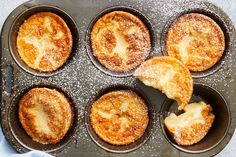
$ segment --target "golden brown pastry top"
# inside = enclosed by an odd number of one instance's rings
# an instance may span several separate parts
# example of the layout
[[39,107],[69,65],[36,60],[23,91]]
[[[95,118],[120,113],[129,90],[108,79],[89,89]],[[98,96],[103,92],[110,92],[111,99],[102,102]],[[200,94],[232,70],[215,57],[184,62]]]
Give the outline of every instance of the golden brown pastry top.
[[224,35],[221,29],[215,21],[208,17],[202,14],[196,13],[190,13],[181,16],[171,25],[168,31],[166,41],[166,50],[169,56],[175,57],[180,60],[192,71],[203,71],[212,67],[221,57],[224,51],[225,47],[225,40]]
[[67,25],[62,18],[55,14],[50,12],[39,12],[29,17],[21,26],[18,33],[17,38],[17,48],[20,58],[31,68],[39,71],[46,72],[50,72],[55,70],[62,66],[66,61],[70,55],[72,47],[72,36],[70,31]]
[[135,141],[143,135],[148,124],[149,119],[148,116],[148,111],[147,107],[142,99],[135,93],[129,90],[120,90],[116,91],[110,92],[104,95],[92,104],[92,107],[90,117],[92,126],[98,136],[105,141],[112,144],[117,145],[123,145],[128,144]]
[[100,63],[110,70],[118,72],[124,72],[133,69],[143,62],[149,54],[151,46],[150,39],[149,31],[141,20],[137,17],[127,12],[121,11],[113,11],[101,17],[95,24],[92,29],[91,36],[91,40],[93,52],[94,56],[100,61]]
[[54,144],[60,141],[65,135],[69,129],[71,125],[73,116],[72,113],[72,109],[69,102],[65,96],[61,93],[54,89],[44,88],[33,88],[22,97],[19,103],[19,119],[24,129],[27,133],[33,140],[42,144]]
[[193,87],[193,82],[191,74],[187,68],[183,63],[176,59],[172,57],[168,56],[162,56],[160,57],[154,57],[142,63],[139,68],[137,68],[133,75],[143,82],[146,85],[161,90],[168,98],[176,100],[179,106],[180,110],[184,108],[185,105],[187,105],[192,95]]
[[191,145],[198,142],[205,137],[205,136],[211,127],[214,121],[215,117],[213,113],[211,113],[212,111],[212,107],[204,102],[199,102],[197,103],[192,103],[187,105],[184,109],[184,113],[177,116],[173,113],[172,113],[167,117],[166,118],[164,122],[167,129],[170,133],[173,138],[176,142],[177,144],[182,145]]

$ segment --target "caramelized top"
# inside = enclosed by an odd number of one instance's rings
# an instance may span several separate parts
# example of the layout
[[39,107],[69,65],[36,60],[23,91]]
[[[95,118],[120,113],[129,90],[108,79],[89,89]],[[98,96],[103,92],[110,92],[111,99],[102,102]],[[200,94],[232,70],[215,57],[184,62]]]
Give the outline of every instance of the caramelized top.
[[148,111],[146,106],[143,100],[135,93],[129,90],[121,90],[117,91],[110,92],[104,95],[92,104],[91,114],[90,115],[92,126],[98,136],[105,141],[112,144],[119,145],[124,145],[133,142],[142,136],[148,124],[149,119],[148,116]]
[[225,47],[225,42],[224,35],[221,29],[215,21],[208,17],[204,15],[196,13],[189,13],[191,14],[186,14],[178,18],[171,26],[168,32],[166,40],[166,50],[169,55],[176,58],[180,60],[192,71],[203,71],[213,66],[221,57],[224,51]]
[[70,55],[72,46],[72,36],[70,31],[67,25],[62,18],[57,15],[53,13],[47,12],[39,12],[29,17],[22,25],[19,30],[17,38],[17,48],[20,58],[31,68],[40,71],[46,72],[50,72],[55,70],[62,66],[66,61]]
[[93,53],[100,62],[107,68],[113,71],[121,72],[128,71],[136,67],[143,61],[144,61],[149,54],[151,45],[150,42],[150,37],[149,32],[145,25],[144,25],[142,21],[135,16],[127,12],[121,11],[115,11],[105,15],[98,20],[93,27],[91,34],[91,38]]
[[27,133],[33,140],[43,144],[54,144],[60,141],[65,135],[69,129],[71,125],[72,121],[72,110],[69,102],[65,96],[59,92],[55,90],[47,88],[33,88],[22,97],[19,103],[19,118],[21,123],[23,127]]

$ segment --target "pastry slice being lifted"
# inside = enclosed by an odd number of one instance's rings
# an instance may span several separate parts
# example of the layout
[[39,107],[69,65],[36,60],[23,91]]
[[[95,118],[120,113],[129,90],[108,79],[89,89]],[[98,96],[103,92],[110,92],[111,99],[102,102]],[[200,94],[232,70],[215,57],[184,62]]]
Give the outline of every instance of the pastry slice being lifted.
[[140,67],[135,71],[133,75],[140,80],[146,85],[161,90],[168,98],[176,100],[179,106],[178,109],[181,110],[187,105],[191,97],[193,89],[193,82],[191,74],[184,64],[178,60],[172,57],[166,56],[162,56],[160,57],[154,57],[142,63]]

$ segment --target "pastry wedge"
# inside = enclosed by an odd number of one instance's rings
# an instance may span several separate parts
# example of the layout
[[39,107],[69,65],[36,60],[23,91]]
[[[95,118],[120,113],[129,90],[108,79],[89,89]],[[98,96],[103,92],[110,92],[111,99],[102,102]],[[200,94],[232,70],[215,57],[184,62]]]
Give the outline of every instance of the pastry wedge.
[[172,57],[166,56],[162,56],[160,57],[154,57],[142,63],[140,67],[135,71],[133,75],[140,80],[146,85],[161,90],[168,98],[176,100],[179,106],[179,110],[183,109],[188,103],[191,97],[193,89],[193,82],[191,74],[184,64],[178,60]]
[[198,142],[203,139],[211,127],[214,121],[215,117],[213,113],[210,111],[212,111],[212,107],[208,104],[204,103],[206,102],[200,101],[202,102],[188,104],[184,109],[184,113],[177,116],[173,113],[172,113],[167,117],[165,118],[164,123],[167,129],[175,141],[178,145],[191,145]]

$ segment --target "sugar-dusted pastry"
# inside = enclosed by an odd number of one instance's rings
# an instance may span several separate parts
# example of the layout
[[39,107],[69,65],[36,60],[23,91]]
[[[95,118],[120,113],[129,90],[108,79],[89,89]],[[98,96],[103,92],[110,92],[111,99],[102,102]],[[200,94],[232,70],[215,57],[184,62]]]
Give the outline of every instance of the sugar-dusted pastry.
[[146,85],[161,90],[168,98],[176,100],[179,106],[180,110],[184,108],[188,103],[192,95],[193,87],[193,82],[191,74],[187,68],[183,63],[176,59],[172,57],[166,56],[163,56],[159,57],[154,57],[142,63],[139,68],[137,68],[133,75],[140,80]]
[[92,105],[90,117],[92,126],[97,135],[103,140],[111,144],[118,145],[125,145],[133,142],[140,138],[144,133],[149,121],[147,105],[146,107],[144,100],[131,90],[119,90],[117,91],[113,91],[103,95],[96,101]]
[[72,37],[71,32],[64,20],[56,14],[49,12],[40,12],[35,14],[34,14],[27,19],[21,26],[18,33],[17,38],[17,50],[20,57],[26,65],[33,69],[44,72],[50,72],[56,70],[63,65],[71,54],[72,44]]
[[19,119],[23,127],[26,132],[33,140],[42,144],[54,144],[60,141],[65,135],[69,129],[71,125],[73,116],[72,113],[72,109],[70,103],[64,95],[58,91],[54,89],[44,88],[33,88],[22,97],[19,103]]
[[122,11],[113,11],[101,17],[94,25],[92,29],[91,35],[91,39],[92,49],[94,55],[103,66],[110,70],[118,72],[124,72],[133,69],[142,63],[146,59],[149,54],[151,46],[150,39],[150,35],[148,29],[140,19],[130,13]]
[[209,17],[202,14],[196,13],[190,13],[181,16],[177,18],[169,28],[165,42],[166,47],[165,48],[168,55],[176,58],[180,60],[188,67],[190,71],[203,71],[210,68],[219,61],[223,54],[225,47],[225,42],[224,33],[216,22]]
[[213,113],[212,112],[212,107],[208,104],[204,103],[206,102],[200,101],[202,102],[188,104],[184,109],[185,112],[177,116],[173,113],[172,113],[167,117],[165,118],[164,123],[168,131],[178,145],[191,145],[198,142],[203,139],[208,132],[212,125],[214,121],[215,117]]

